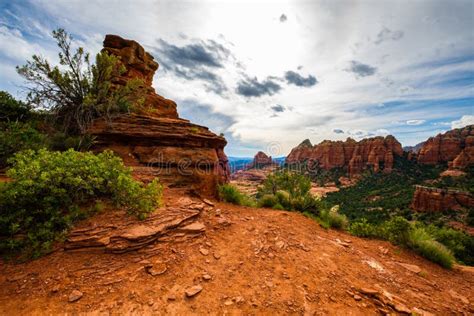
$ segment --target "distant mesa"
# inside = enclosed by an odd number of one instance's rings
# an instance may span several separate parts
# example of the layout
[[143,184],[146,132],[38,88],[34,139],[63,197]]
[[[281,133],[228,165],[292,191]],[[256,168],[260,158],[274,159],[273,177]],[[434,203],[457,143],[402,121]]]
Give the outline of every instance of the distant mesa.
[[451,130],[443,134],[438,134],[437,136],[429,138],[426,142],[424,142],[415,159],[420,163],[430,165],[436,165],[447,164],[450,169],[462,169],[474,164],[474,125],[470,125],[463,128]]
[[162,182],[171,186],[183,186],[207,195],[215,194],[217,185],[229,181],[230,171],[227,157],[223,151],[227,143],[224,137],[214,134],[206,127],[194,124],[187,120],[179,118],[176,103],[157,94],[152,86],[153,75],[159,66],[152,56],[144,50],[143,46],[132,40],[124,39],[116,35],[106,35],[103,50],[118,57],[126,71],[112,83],[116,85],[125,85],[129,80],[140,79],[146,96],[142,107],[133,110],[132,114],[122,114],[109,118],[102,118],[94,121],[88,132],[96,137],[96,143],[93,149],[97,151],[111,149],[123,159],[125,164],[133,167],[133,172],[136,177],[146,181],[158,176]]
[[316,164],[320,169],[329,170],[336,168],[342,168],[347,171],[350,176],[358,175],[368,168],[372,168],[375,172],[382,171],[387,173],[392,171],[395,156],[403,156],[403,150],[400,143],[392,136],[391,135],[384,137],[376,137],[364,139],[358,142],[348,137],[346,141],[332,141],[326,140],[318,144],[313,146],[309,140],[307,139],[291,150],[290,154],[286,157],[286,164],[290,165],[292,164],[305,163]]

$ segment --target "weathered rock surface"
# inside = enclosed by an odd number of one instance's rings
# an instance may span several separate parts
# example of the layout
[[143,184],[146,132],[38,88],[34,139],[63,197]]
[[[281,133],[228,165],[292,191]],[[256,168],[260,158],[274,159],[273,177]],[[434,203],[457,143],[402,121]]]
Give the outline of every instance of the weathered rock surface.
[[411,205],[411,208],[416,211],[427,212],[439,212],[449,210],[458,210],[464,208],[474,207],[474,199],[469,192],[465,192],[456,190],[441,189],[422,186],[416,186],[415,192],[413,198]]
[[197,221],[198,216],[203,208],[202,204],[190,200],[184,201],[181,205],[174,207],[160,208],[145,220],[141,221],[131,217],[127,220],[123,220],[124,214],[117,214],[116,218],[111,217],[108,225],[97,225],[84,223],[84,227],[79,227],[73,230],[70,234],[64,245],[65,250],[96,250],[114,253],[123,253],[140,249],[153,244],[158,241],[171,240],[177,241],[191,237],[200,236],[205,230],[205,225]]
[[466,167],[474,163],[474,124],[460,129],[454,129],[447,132],[428,139],[423,145],[419,151],[417,158],[418,163],[433,165],[445,164],[447,163],[450,168],[461,169]]
[[133,167],[134,173],[139,179],[147,181],[159,176],[161,181],[173,186],[182,186],[189,187],[205,195],[213,195],[216,191],[217,184],[227,182],[230,175],[227,157],[224,152],[224,148],[227,143],[224,137],[214,134],[205,127],[190,123],[189,121],[178,117],[175,103],[158,95],[151,85],[154,73],[158,68],[158,63],[135,41],[127,40],[115,35],[107,35],[104,41],[104,50],[111,54],[118,56],[127,71],[113,83],[117,85],[125,85],[129,80],[140,79],[143,83],[146,94],[144,105],[130,114],[118,115],[109,119],[99,119],[94,121],[88,132],[96,137],[95,150],[111,149],[123,159],[126,164]]
[[306,162],[310,164],[316,163],[318,167],[327,170],[335,168],[345,168],[351,176],[359,174],[368,167],[372,167],[375,172],[382,170],[385,172],[392,172],[394,157],[403,155],[403,150],[400,143],[394,137],[390,135],[386,137],[377,137],[365,139],[358,142],[350,138],[345,141],[330,141],[326,140],[317,145],[312,146],[310,141],[306,140],[292,150],[286,159],[286,163],[290,164]]

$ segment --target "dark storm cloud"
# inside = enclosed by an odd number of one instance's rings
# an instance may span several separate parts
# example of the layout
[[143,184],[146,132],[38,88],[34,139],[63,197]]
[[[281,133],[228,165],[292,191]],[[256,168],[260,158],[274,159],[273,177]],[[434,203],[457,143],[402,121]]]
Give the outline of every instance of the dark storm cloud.
[[313,86],[318,83],[318,82],[315,76],[309,75],[305,77],[293,71],[287,71],[285,74],[285,80],[286,80],[288,84],[292,84],[301,87],[309,87]]
[[187,67],[205,66],[210,67],[223,67],[223,61],[230,55],[230,51],[221,44],[212,40],[202,41],[195,43],[185,45],[180,47],[169,43],[164,40],[160,39],[158,41],[159,47],[158,52],[160,53],[159,57],[162,59],[166,59],[169,63],[180,65]]
[[279,19],[282,23],[287,21],[287,16],[284,14],[282,14]]
[[231,55],[230,50],[213,40],[200,41],[182,46],[178,46],[167,42],[159,38],[157,52],[156,56],[165,70],[172,72],[177,76],[187,80],[200,80],[205,82],[206,89],[220,95],[227,91],[227,87],[220,76],[213,71],[223,67],[224,63]]
[[356,61],[352,61],[351,60],[349,69],[345,69],[347,70],[345,71],[352,72],[357,76],[355,77],[365,77],[373,75],[376,73],[377,69],[376,67],[373,67],[367,64],[364,64],[360,62]]
[[385,27],[378,33],[377,38],[374,42],[377,45],[383,42],[388,40],[392,40],[396,41],[400,39],[404,36],[404,32],[400,30],[394,31],[391,30]]
[[345,132],[341,129],[333,129],[333,132],[337,134],[342,134]]
[[275,112],[283,112],[285,111],[285,107],[281,105],[277,104],[278,105],[271,106],[271,109]]
[[273,95],[281,90],[281,86],[271,78],[267,78],[260,83],[256,77],[254,78],[246,78],[238,83],[236,90],[236,94],[237,93],[246,97],[260,97],[264,95]]

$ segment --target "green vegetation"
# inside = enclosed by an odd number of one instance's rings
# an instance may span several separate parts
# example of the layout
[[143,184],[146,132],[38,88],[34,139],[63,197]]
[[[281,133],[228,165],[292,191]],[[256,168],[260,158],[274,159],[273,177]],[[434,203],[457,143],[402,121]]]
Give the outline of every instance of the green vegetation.
[[322,210],[319,212],[319,216],[315,219],[320,223],[322,227],[327,228],[332,228],[344,230],[347,229],[348,225],[348,221],[346,216],[344,215],[339,214],[338,209],[339,211],[339,206],[335,206],[328,210]]
[[315,210],[318,205],[318,201],[310,194],[311,182],[309,178],[301,174],[285,170],[281,170],[269,175],[258,190],[257,197],[258,204],[262,207],[267,207],[279,209],[305,211],[308,210]]
[[452,254],[445,246],[433,239],[433,237],[426,232],[423,228],[419,227],[420,228],[414,228],[410,230],[408,241],[407,245],[421,255],[429,260],[439,264],[443,267],[447,268],[451,268],[455,260]]
[[238,205],[247,206],[251,206],[249,207],[255,206],[255,202],[249,197],[243,193],[242,193],[234,186],[229,184],[225,184],[220,186],[219,186],[218,190],[219,196],[223,201],[234,204]]
[[162,187],[156,180],[144,187],[132,178],[130,169],[126,168],[120,159],[108,151],[95,155],[91,153],[70,150],[63,152],[53,152],[42,149],[38,151],[28,150],[16,154],[10,161],[12,167],[7,171],[7,175],[12,178],[12,182],[1,183],[0,191],[0,252],[22,250],[30,256],[35,257],[49,250],[53,242],[59,238],[75,221],[89,216],[94,210],[98,210],[101,206],[88,207],[98,199],[107,199],[119,206],[125,207],[132,214],[143,219],[160,204]]
[[53,66],[49,61],[38,55],[33,55],[31,61],[27,61],[25,65],[17,67],[18,73],[25,78],[28,85],[28,103],[37,108],[46,109],[58,126],[68,134],[81,134],[85,132],[94,118],[101,117],[108,117],[115,113],[129,112],[134,108],[143,104],[143,93],[142,89],[143,83],[139,80],[131,80],[124,86],[113,86],[113,79],[123,74],[126,70],[117,57],[104,52],[97,54],[95,64],[91,64],[89,54],[80,46],[73,52],[72,38],[64,29],[58,29],[52,32],[59,48],[59,65]]
[[[424,257],[447,268],[451,268],[455,260],[452,253],[452,249],[461,246],[456,240],[452,240],[447,244],[442,243],[444,240],[438,240],[435,236],[439,233],[439,229],[432,227],[427,229],[420,223],[412,224],[403,217],[397,216],[380,224],[369,224],[365,218],[359,220],[351,224],[349,230],[353,234],[360,237],[378,238],[391,241],[392,243],[410,248]],[[451,229],[452,232],[461,233]],[[429,231],[431,228],[431,234]]]

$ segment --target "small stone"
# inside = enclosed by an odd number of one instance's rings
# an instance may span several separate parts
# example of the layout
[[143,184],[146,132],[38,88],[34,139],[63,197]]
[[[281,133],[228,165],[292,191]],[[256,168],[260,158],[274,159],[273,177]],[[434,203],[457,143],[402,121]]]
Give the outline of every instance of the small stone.
[[213,255],[216,260],[219,260],[221,257],[222,256],[218,253],[216,251]]
[[362,300],[362,297],[358,295],[355,295],[353,296],[354,300],[358,301]]
[[364,294],[366,295],[373,296],[378,294],[380,293],[376,290],[369,288],[360,288],[359,291]]
[[201,277],[205,280],[208,281],[212,279],[211,275],[207,274],[205,274]]
[[171,301],[175,301],[176,299],[176,295],[172,293],[173,294],[168,295],[167,300]]
[[167,271],[167,269],[166,265],[162,264],[160,264],[157,266],[151,265],[151,267],[146,268],[146,270],[149,274],[153,276],[157,276],[163,274]]
[[234,301],[237,303],[241,303],[245,301],[245,300],[242,296],[238,296],[234,298]]
[[52,293],[56,293],[59,292],[60,288],[57,284],[56,286],[53,287],[51,291]]
[[206,249],[201,247],[199,250],[202,255],[207,256],[209,254],[209,250]]
[[209,242],[207,241],[205,242],[206,246],[211,247],[212,247],[212,244]]
[[72,303],[77,301],[83,297],[83,293],[77,290],[73,290],[69,296],[68,301],[68,302]]
[[411,314],[411,310],[407,307],[404,305],[400,303],[396,303],[398,304],[393,304],[393,308],[398,312],[400,313]]
[[276,247],[280,249],[282,249],[285,245],[285,243],[284,242],[280,240],[281,241],[277,241],[275,244]]
[[271,251],[268,255],[269,258],[273,259],[275,256]]
[[419,274],[421,272],[421,268],[420,267],[416,265],[410,264],[401,263],[399,262],[398,264],[408,270],[417,274]]
[[215,211],[215,215],[217,216],[221,216],[221,210],[220,209],[216,209]]
[[208,259],[205,260],[206,264],[210,264],[212,262]]
[[155,305],[154,304],[154,302],[155,301],[152,300],[148,301],[148,305],[151,306]]
[[210,206],[214,206],[214,203],[207,199],[203,199],[202,201]]
[[190,287],[185,290],[185,293],[187,297],[193,297],[202,291],[203,287],[199,285],[195,285],[195,286]]
[[233,301],[229,299],[230,300],[226,300],[224,303],[224,305],[228,306],[233,305]]

